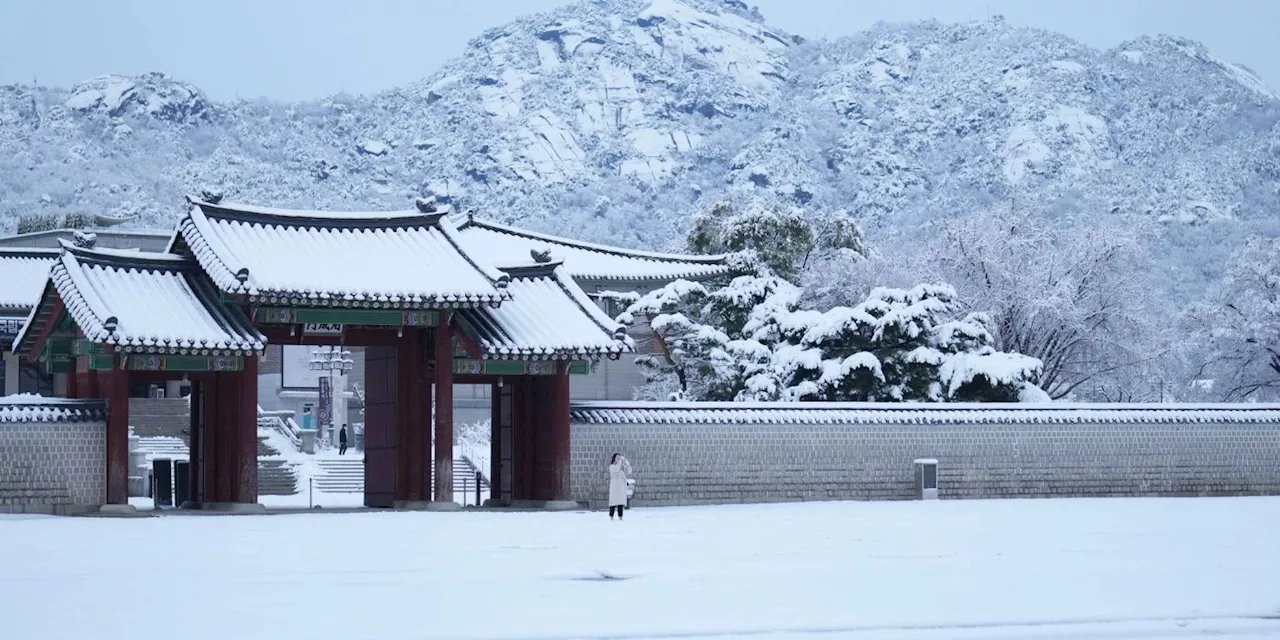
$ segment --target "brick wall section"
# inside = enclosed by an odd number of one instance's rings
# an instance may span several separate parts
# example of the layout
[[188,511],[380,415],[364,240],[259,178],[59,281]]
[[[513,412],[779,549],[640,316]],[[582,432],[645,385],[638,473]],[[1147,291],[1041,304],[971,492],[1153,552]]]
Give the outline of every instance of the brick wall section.
[[0,513],[34,513],[67,514],[94,510],[105,502],[106,484],[105,419],[78,421],[0,421]]
[[801,424],[656,424],[651,422],[607,423],[583,420],[576,410],[572,450],[573,498],[597,506],[607,498],[606,466],[611,452],[621,451],[632,463],[637,486],[633,504],[640,506],[815,500],[886,500],[914,498],[913,459],[938,458],[939,495],[943,498],[1253,495],[1280,494],[1280,420],[1188,423],[1177,420],[1164,421],[1042,423],[1032,416],[1022,423],[869,424],[857,423]]

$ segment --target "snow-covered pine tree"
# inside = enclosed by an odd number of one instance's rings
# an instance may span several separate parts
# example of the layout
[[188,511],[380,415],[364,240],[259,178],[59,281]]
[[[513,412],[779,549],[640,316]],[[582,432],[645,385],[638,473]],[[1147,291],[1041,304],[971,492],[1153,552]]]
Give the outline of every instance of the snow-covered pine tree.
[[799,400],[866,401],[1017,401],[1042,364],[1032,357],[995,351],[985,316],[971,315],[961,319],[949,319],[959,309],[954,290],[950,286],[926,284],[909,289],[875,288],[866,301],[854,307],[836,307],[824,313],[806,312],[794,313],[784,322],[784,334],[793,339],[775,349],[774,374],[782,387],[781,398]]
[[793,269],[797,235],[792,218],[759,210],[748,231],[735,234],[720,227],[735,218],[726,207],[700,219],[688,244],[710,251],[742,246],[732,257],[738,275],[722,285],[677,281],[638,299],[618,319],[627,325],[646,319],[659,344],[658,354],[637,359],[650,384],[646,396],[693,400],[1018,401],[1043,366],[1037,359],[995,350],[986,316],[972,314],[960,320],[956,292],[947,285],[920,285],[910,289],[876,288],[865,301],[854,307],[836,307],[823,312],[801,309],[801,290],[772,271],[775,265]]

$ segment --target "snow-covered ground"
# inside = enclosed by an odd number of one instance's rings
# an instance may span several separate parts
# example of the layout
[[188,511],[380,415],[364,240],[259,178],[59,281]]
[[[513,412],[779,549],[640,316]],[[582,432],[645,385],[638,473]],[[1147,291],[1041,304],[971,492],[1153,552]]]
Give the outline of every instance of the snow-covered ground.
[[369,513],[226,517],[176,516],[130,519],[0,516],[0,637],[27,640],[135,638],[158,632],[208,640],[497,638],[650,637],[782,638],[791,640],[1026,638],[1280,638],[1280,557],[1273,534],[1280,526],[1280,498],[1223,498],[783,504],[634,510],[620,523],[594,513]]

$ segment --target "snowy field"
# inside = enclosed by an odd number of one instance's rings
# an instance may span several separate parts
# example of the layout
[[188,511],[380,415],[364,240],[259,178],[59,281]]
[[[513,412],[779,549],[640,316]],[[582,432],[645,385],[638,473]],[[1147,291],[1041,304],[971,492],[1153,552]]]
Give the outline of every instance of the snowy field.
[[135,639],[157,633],[191,640],[559,638],[780,638],[789,640],[1031,638],[1280,638],[1280,498],[1222,498],[787,504],[634,510],[621,524],[600,513],[359,513],[224,517],[189,515],[127,519],[0,516],[0,637],[9,640]]

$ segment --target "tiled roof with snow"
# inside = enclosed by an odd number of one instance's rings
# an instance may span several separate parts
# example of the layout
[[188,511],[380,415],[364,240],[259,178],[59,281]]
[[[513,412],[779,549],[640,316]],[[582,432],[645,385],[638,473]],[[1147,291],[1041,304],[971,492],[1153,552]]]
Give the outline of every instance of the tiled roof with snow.
[[724,274],[729,271],[725,257],[669,254],[626,249],[590,243],[528,231],[468,216],[458,227],[465,249],[499,267],[528,263],[531,251],[550,251],[553,258],[562,259],[567,273],[573,278],[607,280],[655,280],[696,279]]
[[[129,351],[207,355],[236,355],[261,352],[265,347],[265,338],[242,312],[221,303],[220,294],[192,259],[175,255],[122,250],[86,249],[63,242],[64,251],[52,268],[41,307],[50,306],[53,290],[61,298],[68,313],[87,339],[95,343],[119,346]],[[25,343],[30,322],[14,343]]]
[[496,359],[574,357],[615,357],[632,349],[632,344],[623,327],[606,316],[572,280],[558,262],[505,269],[512,276],[508,288],[513,298],[497,308],[487,307],[460,311],[460,319],[465,329],[478,340],[486,358]]
[[723,402],[576,402],[571,408],[572,421],[589,424],[723,424],[746,425],[858,424],[879,425],[906,424],[1014,424],[1203,423],[1280,424],[1280,404],[1102,404],[943,403],[935,404],[887,403],[745,403]]
[[32,394],[21,394],[0,397],[0,423],[106,421],[106,406],[104,401],[45,397]]
[[340,306],[412,308],[473,307],[506,300],[506,275],[483,261],[472,258],[460,245],[458,232],[444,212],[348,213],[311,212],[206,202],[192,198],[190,210],[180,223],[169,250],[179,252],[189,249],[222,292],[245,294],[259,302]]
[[60,253],[60,249],[12,248],[0,248],[0,311],[17,311],[25,313],[38,303],[50,270]]

